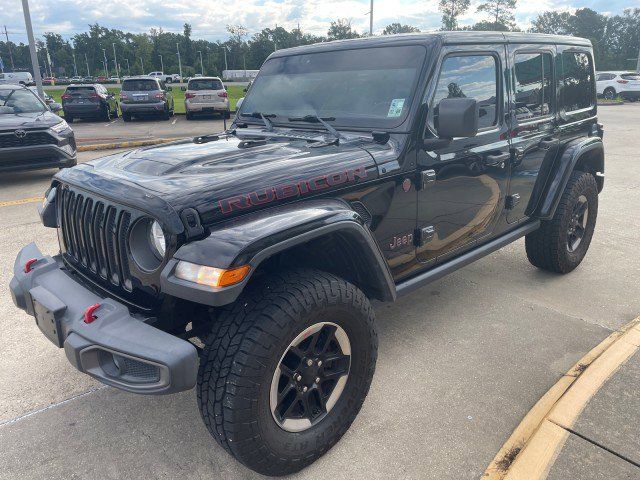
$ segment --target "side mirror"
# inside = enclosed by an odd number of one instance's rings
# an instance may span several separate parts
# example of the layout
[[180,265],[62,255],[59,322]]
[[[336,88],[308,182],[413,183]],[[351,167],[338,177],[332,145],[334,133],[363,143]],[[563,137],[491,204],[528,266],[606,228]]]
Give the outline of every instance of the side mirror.
[[477,135],[478,129],[479,108],[476,100],[469,98],[447,98],[440,101],[438,108],[438,112],[436,129],[439,137],[442,139],[451,139],[457,137],[473,137]]
[[182,86],[180,87],[181,91],[185,91],[187,90],[186,86]]
[[237,100],[236,105],[236,112],[238,112],[239,111],[244,100],[244,97],[241,97],[241,98]]

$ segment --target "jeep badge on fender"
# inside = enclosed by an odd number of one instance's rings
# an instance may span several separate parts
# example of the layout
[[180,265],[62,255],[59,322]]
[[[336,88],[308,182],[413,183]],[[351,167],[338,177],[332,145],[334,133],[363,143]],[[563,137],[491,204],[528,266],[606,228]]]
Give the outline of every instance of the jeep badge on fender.
[[64,352],[75,368],[110,386],[138,394],[167,394],[196,388],[199,411],[215,442],[245,465],[261,474],[279,476],[299,471],[327,452],[342,437],[362,407],[373,379],[378,346],[373,301],[389,302],[523,237],[529,262],[542,269],[567,274],[583,262],[593,235],[604,178],[603,130],[597,119],[592,45],[588,40],[572,37],[506,32],[442,32],[365,38],[278,50],[265,61],[228,131],[112,155],[55,174],[40,211],[44,226],[57,228],[60,254],[47,257],[32,243],[18,253],[10,286],[14,303],[33,317],[43,334]]

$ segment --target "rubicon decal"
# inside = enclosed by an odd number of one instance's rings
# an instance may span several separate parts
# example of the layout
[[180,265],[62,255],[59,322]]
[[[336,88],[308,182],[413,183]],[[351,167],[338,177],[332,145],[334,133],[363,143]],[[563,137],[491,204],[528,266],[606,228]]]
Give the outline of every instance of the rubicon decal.
[[348,183],[352,183],[366,178],[366,166],[359,166],[359,167],[325,175],[321,175],[310,179],[300,181],[296,183],[287,183],[268,187],[244,194],[227,198],[219,201],[219,206],[221,213],[226,214],[238,210],[266,204],[276,201],[294,197],[299,197]]

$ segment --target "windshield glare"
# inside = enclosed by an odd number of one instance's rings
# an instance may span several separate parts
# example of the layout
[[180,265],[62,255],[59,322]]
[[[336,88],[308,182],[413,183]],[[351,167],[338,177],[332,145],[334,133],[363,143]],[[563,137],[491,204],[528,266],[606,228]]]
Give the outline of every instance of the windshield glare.
[[271,59],[264,64],[242,105],[240,114],[246,117],[255,112],[277,115],[272,119],[275,123],[287,122],[289,117],[303,117],[307,115],[317,115],[323,118],[330,118],[332,125],[369,128],[395,128],[404,121],[410,107],[419,73],[427,50],[421,46],[396,46],[313,53]]
[[158,83],[154,80],[128,80],[122,83],[122,91],[150,91],[159,90]]
[[0,114],[36,113],[41,113],[47,110],[45,106],[34,93],[29,90],[23,90],[0,90]]

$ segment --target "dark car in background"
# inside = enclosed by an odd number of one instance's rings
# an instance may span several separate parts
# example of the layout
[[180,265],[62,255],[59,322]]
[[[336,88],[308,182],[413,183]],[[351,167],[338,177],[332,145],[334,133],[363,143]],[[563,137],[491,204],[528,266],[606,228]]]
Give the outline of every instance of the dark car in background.
[[73,84],[68,87],[62,97],[62,103],[65,119],[71,124],[75,118],[95,118],[106,121],[118,117],[118,103],[114,94],[108,92],[106,88],[102,85],[97,84],[87,85],[86,84],[80,85]]
[[0,171],[23,170],[47,168],[55,167],[60,168],[70,167],[76,165],[76,145],[74,133],[65,120],[54,114],[46,104],[28,88],[16,85],[0,85]]
[[165,82],[159,79],[144,76],[126,79],[123,81],[120,96],[120,102],[122,113],[122,117],[124,121],[130,121],[133,116],[150,115],[160,115],[165,119],[169,119],[174,113],[174,100],[171,87],[166,86]]

